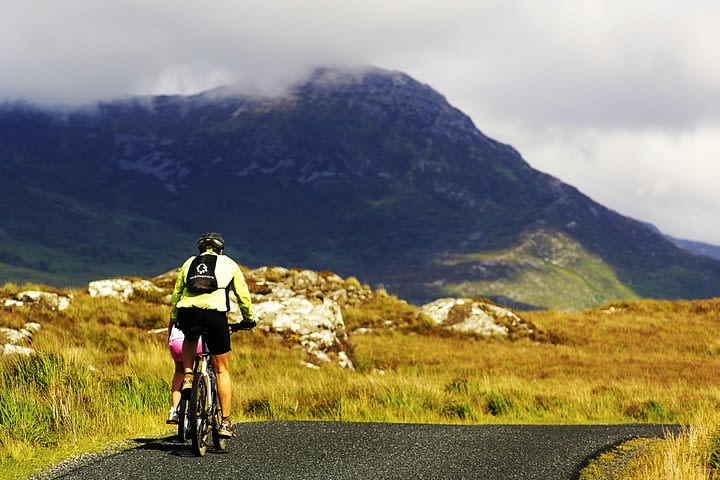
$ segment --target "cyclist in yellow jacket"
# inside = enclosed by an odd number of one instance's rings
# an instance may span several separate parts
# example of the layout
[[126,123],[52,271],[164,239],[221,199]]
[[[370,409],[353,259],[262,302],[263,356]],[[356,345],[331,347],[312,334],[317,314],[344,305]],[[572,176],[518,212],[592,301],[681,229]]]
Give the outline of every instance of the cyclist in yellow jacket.
[[209,351],[217,380],[218,392],[222,414],[222,420],[218,432],[220,436],[229,437],[233,436],[232,423],[230,419],[231,407],[231,380],[229,372],[230,340],[230,333],[227,320],[227,313],[230,309],[230,290],[236,295],[243,319],[238,328],[245,329],[255,327],[255,321],[249,291],[243,275],[236,262],[222,254],[226,243],[219,233],[207,233],[200,236],[197,243],[199,255],[189,258],[180,269],[171,299],[172,308],[171,318],[185,335],[182,352],[184,373],[182,390],[192,388],[192,369],[199,335],[203,335]]

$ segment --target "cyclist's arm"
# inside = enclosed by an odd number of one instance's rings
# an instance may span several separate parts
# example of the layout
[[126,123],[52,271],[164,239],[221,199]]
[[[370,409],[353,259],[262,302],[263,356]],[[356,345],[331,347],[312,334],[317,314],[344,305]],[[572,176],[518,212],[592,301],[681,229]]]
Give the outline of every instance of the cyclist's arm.
[[255,317],[252,309],[250,293],[248,287],[241,270],[237,268],[234,275],[232,283],[233,289],[238,300],[238,304],[244,320],[255,321]]
[[174,288],[173,293],[171,297],[171,306],[172,308],[170,317],[171,323],[174,323],[177,318],[177,304],[181,297],[184,291],[185,285],[186,272],[190,262],[192,262],[192,258],[189,258],[183,265],[180,269]]

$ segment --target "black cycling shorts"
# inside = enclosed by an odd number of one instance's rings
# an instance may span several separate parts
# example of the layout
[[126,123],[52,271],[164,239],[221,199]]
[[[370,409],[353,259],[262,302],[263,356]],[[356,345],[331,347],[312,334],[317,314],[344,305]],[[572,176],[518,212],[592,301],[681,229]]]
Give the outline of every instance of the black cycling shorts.
[[231,350],[230,337],[226,312],[214,310],[191,307],[192,308],[178,308],[177,325],[187,338],[191,339],[197,339],[201,334],[204,338],[210,353],[214,355],[219,355],[227,353]]

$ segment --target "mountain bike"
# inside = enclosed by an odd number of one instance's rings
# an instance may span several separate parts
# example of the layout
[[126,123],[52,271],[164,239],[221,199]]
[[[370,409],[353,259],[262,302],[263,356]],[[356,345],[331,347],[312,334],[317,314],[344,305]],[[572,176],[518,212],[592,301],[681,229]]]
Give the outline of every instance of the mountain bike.
[[226,439],[218,434],[222,414],[218,394],[216,377],[212,368],[212,364],[205,340],[205,334],[201,338],[202,346],[201,353],[196,355],[193,368],[193,383],[190,391],[183,390],[179,408],[178,437],[181,442],[185,443],[190,439],[194,453],[198,456],[204,456],[207,450],[208,440],[211,436],[213,446],[218,452],[226,449]]

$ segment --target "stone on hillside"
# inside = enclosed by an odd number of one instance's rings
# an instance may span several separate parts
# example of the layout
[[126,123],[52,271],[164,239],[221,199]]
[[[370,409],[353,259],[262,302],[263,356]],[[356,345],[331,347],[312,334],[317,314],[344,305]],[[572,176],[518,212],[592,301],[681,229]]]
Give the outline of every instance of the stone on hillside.
[[287,286],[283,284],[274,284],[270,287],[269,293],[261,296],[255,297],[263,300],[271,298],[274,299],[287,299],[292,298],[298,295],[294,290]]
[[162,291],[163,290],[150,281],[146,280],[140,280],[132,281],[125,279],[106,279],[90,282],[88,285],[88,291],[91,297],[111,297],[126,301],[137,292],[149,292],[153,293]]
[[11,328],[0,327],[0,343],[16,344],[23,343],[30,340],[32,336],[31,332],[24,329],[20,330],[11,329]]
[[[426,315],[437,325],[443,324],[448,317],[450,309],[456,305],[457,299],[445,298],[443,299],[438,299],[430,303],[421,306],[421,313]],[[461,304],[465,302],[460,299]]]
[[512,311],[478,299],[465,299],[443,298],[424,305],[420,308],[420,312],[426,315],[438,325],[444,326],[457,331],[485,336],[524,336],[533,333],[533,326],[516,315]]
[[344,351],[340,351],[339,353],[338,351],[338,363],[341,367],[345,368],[354,369],[354,366],[351,360]]
[[308,288],[312,286],[320,284],[320,279],[319,275],[315,272],[310,270],[303,270],[292,276],[293,281],[295,286],[301,288]]
[[261,299],[254,298],[254,308],[258,321],[258,328],[271,332],[281,334],[284,338],[294,338],[307,353],[323,361],[332,361],[335,357],[338,364],[346,368],[353,368],[352,363],[343,350],[347,341],[344,323],[339,305],[330,299],[325,299],[320,304],[299,296]]
[[53,293],[29,290],[18,293],[15,298],[2,300],[2,304],[7,308],[26,307],[40,307],[59,311],[67,309],[71,305],[72,295],[62,295]]
[[180,269],[177,268],[152,278],[151,280],[153,284],[161,288],[172,291],[174,287]]
[[[347,336],[339,302],[348,302],[348,297],[345,287],[345,282],[341,277],[329,272],[316,272],[308,270],[288,269],[281,267],[262,267],[246,272],[245,277],[250,287],[253,305],[257,318],[259,329],[276,333],[299,344],[302,349],[319,360],[328,362],[332,361],[345,368],[354,368],[352,362],[345,352],[347,345]],[[237,306],[233,303],[229,318],[231,322],[239,322],[241,318]],[[363,289],[368,287],[359,287],[358,292],[365,293]]]
[[29,355],[36,352],[31,348],[19,344],[28,344],[31,342],[33,333],[37,332],[41,328],[40,324],[33,322],[28,322],[19,330],[8,328],[0,327],[0,355],[19,354]]
[[41,329],[41,325],[39,323],[35,322],[28,322],[23,326],[23,330],[25,330],[31,333],[31,334],[36,332],[40,330]]
[[355,306],[367,300],[373,292],[367,285],[362,285],[355,279],[344,280],[339,276],[331,272],[316,272],[311,270],[291,269],[280,267],[261,267],[247,272],[245,276],[253,293],[266,295],[270,294],[276,297],[282,296],[286,298],[296,295],[312,299],[321,299],[329,298],[341,304]]
[[302,361],[301,360],[300,365],[307,367],[305,368],[314,369],[320,369],[320,367],[312,363],[304,361]]
[[157,286],[151,281],[142,279],[144,280],[137,280],[132,282],[132,287],[134,291],[156,292],[160,292],[163,290]]
[[71,305],[72,295],[62,295],[39,291],[23,291],[16,295],[16,299],[24,304],[35,304],[43,306],[52,310],[56,310],[61,311],[66,309]]
[[132,293],[132,282],[124,279],[109,279],[90,282],[88,285],[88,292],[91,297],[113,297],[127,300]]
[[20,355],[24,355],[28,356],[37,352],[34,349],[27,347],[20,346],[12,344],[7,344],[0,346],[0,354],[5,355],[10,355],[15,354]]

